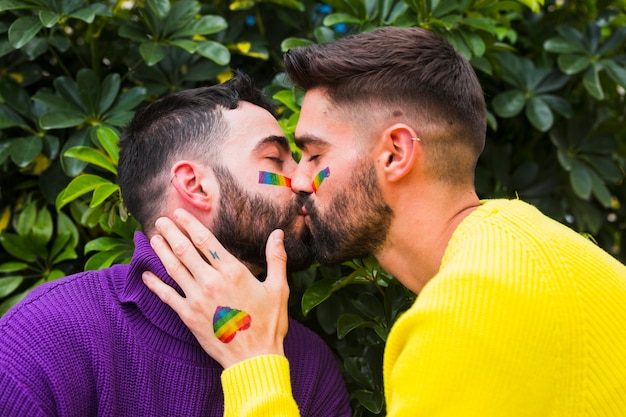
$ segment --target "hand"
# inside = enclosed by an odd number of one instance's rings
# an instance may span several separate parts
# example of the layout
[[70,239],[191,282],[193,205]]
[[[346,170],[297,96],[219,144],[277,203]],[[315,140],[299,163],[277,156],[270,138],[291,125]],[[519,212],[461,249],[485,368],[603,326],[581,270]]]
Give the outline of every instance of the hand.
[[163,263],[168,273],[178,284],[187,297],[183,297],[153,274],[147,271],[143,275],[144,282],[160,299],[174,310],[195,336],[203,348],[225,368],[252,357],[265,354],[275,354],[284,355],[283,341],[288,329],[287,307],[289,292],[286,276],[286,265],[287,257],[283,243],[284,231],[276,230],[269,236],[266,248],[266,256],[268,267],[266,280],[260,283],[241,262],[224,249],[211,232],[193,216],[182,209],[177,209],[173,216],[175,223],[170,218],[159,218],[156,223],[157,234],[150,239],[151,245]]

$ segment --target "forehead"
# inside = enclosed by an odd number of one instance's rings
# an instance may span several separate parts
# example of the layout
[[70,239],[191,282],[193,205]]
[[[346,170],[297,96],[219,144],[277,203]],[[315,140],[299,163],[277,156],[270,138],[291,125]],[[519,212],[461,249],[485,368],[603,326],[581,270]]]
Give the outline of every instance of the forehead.
[[355,130],[350,122],[338,109],[323,91],[319,89],[314,89],[306,92],[301,108],[301,111],[295,134],[297,144],[302,147],[308,144],[323,144],[325,141],[328,145],[339,146],[345,144],[349,144],[354,136]]
[[260,107],[247,102],[240,102],[236,109],[223,111],[223,119],[227,127],[227,133],[228,137],[224,140],[223,153],[235,152],[239,154],[252,152],[258,144],[262,142],[268,137],[275,136],[280,137],[285,136],[279,124],[271,113]]

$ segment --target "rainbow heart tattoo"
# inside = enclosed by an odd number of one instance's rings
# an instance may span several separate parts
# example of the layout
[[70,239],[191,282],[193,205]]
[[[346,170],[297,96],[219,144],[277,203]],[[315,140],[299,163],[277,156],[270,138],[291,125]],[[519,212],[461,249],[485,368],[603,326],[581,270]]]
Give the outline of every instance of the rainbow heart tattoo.
[[312,185],[314,192],[316,192],[325,178],[326,178],[330,175],[330,171],[328,166],[326,168],[322,170],[315,176],[313,180]]
[[235,309],[228,307],[218,306],[216,309],[213,320],[214,333],[219,340],[224,343],[228,343],[233,340],[237,332],[245,330],[249,328],[251,324],[251,316],[244,311]]
[[259,178],[258,182],[262,184],[266,184],[279,186],[283,186],[290,187],[291,185],[291,179],[280,174],[264,171],[259,171]]

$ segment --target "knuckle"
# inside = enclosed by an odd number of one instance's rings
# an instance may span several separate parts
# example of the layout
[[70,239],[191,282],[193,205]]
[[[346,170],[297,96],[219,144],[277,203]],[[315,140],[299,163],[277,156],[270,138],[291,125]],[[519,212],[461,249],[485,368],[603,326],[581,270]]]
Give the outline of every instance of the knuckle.
[[181,257],[184,254],[191,250],[191,246],[190,242],[186,241],[182,241],[180,242],[176,242],[172,247],[172,251],[177,257]]

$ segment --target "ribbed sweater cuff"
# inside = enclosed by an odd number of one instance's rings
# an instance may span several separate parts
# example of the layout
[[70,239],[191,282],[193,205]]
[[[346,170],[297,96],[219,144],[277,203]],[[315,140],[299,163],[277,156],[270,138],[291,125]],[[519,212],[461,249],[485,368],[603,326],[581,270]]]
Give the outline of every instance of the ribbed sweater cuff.
[[299,412],[292,394],[289,365],[287,358],[280,355],[261,355],[241,362],[226,369],[221,375],[225,401],[225,416],[244,416],[248,415],[261,416],[298,416]]

